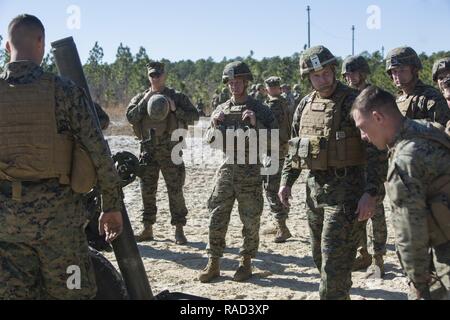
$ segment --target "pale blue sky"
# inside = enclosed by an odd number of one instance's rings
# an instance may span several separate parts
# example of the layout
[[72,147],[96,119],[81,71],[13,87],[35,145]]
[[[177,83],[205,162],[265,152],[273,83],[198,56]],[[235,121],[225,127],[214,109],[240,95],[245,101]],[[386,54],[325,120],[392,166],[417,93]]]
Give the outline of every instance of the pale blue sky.
[[[8,22],[17,14],[26,12],[37,15],[47,27],[47,43],[68,36],[74,36],[83,62],[96,40],[104,48],[106,61],[113,61],[120,41],[130,47],[135,54],[140,46],[144,46],[152,59],[166,58],[172,60],[198,59],[211,57],[217,61],[225,57],[247,56],[252,49],[256,58],[276,56],[288,56],[300,51],[307,42],[307,24],[306,5],[312,5],[312,45],[323,44],[330,48],[336,55],[345,56],[351,53],[351,26],[356,25],[356,52],[381,50],[382,45],[388,50],[396,46],[410,45],[420,52],[430,53],[443,50],[450,50],[450,0],[350,0],[346,1],[330,0],[257,0],[195,0],[189,1],[175,0],[155,1],[133,0],[121,1],[85,0],[0,0],[0,33],[5,39]],[[369,17],[367,10],[370,5],[379,6],[381,15],[381,29],[369,29],[366,24]],[[80,8],[80,29],[69,29],[66,24],[71,15],[67,11],[72,4]]]

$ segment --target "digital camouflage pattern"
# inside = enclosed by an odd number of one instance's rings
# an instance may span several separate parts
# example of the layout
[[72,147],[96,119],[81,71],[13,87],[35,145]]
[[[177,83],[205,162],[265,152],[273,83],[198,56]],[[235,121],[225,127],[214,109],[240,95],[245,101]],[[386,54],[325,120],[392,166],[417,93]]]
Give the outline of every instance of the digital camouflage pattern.
[[[69,186],[61,186],[56,179],[37,182],[23,182],[22,202],[16,202],[11,199],[11,184],[4,181],[0,182],[0,252],[0,299],[87,299],[95,296],[96,288],[88,253],[88,248],[84,228],[86,221],[86,214],[81,202],[82,196],[73,193]],[[97,171],[99,188],[102,195],[102,208],[104,212],[120,211],[121,207],[120,181],[110,155],[110,151],[94,118],[83,90],[75,86],[72,82],[56,76],[55,109],[58,132],[71,135],[83,145],[89,153]],[[43,74],[42,68],[28,60],[8,64],[1,78],[14,85],[30,83],[40,78]],[[71,266],[79,266],[81,273],[82,290],[69,290],[66,284],[69,276],[66,269]]]
[[[246,164],[242,165],[234,164],[223,164],[219,169],[216,175],[215,184],[213,191],[208,201],[208,207],[210,214],[209,237],[209,241],[207,249],[208,255],[213,258],[221,258],[226,245],[225,238],[230,218],[234,203],[237,199],[240,218],[243,224],[243,236],[244,240],[240,255],[255,257],[258,250],[259,240],[260,219],[263,209],[263,204],[261,166],[260,164]],[[249,109],[255,112],[257,120],[257,129],[276,129],[277,125],[276,121],[271,110],[255,100],[249,97],[246,104]],[[232,105],[232,100],[219,106],[213,113],[212,118]],[[216,130],[213,122],[207,130]]]
[[[169,202],[173,225],[181,224],[184,226],[186,223],[187,210],[183,193],[183,188],[185,181],[185,167],[183,163],[179,165],[174,164],[171,158],[171,153],[173,148],[178,142],[172,142],[170,133],[166,133],[161,137],[156,138],[141,145],[141,154],[140,159],[141,163],[145,165],[141,179],[141,188],[143,203],[142,222],[146,225],[155,223],[157,211],[156,200],[157,187],[160,171],[163,174],[167,187],[169,195]],[[173,100],[176,106],[175,116],[186,127],[199,119],[198,112],[187,96],[174,90],[166,87],[161,93]],[[139,94],[132,99],[127,110],[127,119],[133,125],[139,125],[144,117],[148,117],[147,108],[147,101],[143,98],[150,89]]]
[[273,113],[279,127],[279,144],[280,152],[278,157],[279,165],[278,172],[274,175],[265,177],[265,181],[264,186],[267,200],[269,204],[273,217],[278,221],[285,221],[288,217],[289,210],[283,206],[278,196],[279,187],[280,187],[281,174],[284,164],[284,160],[287,154],[288,144],[290,136],[292,120],[290,116],[288,104],[285,98],[281,95],[277,97],[269,96],[266,102],[266,104]]
[[397,103],[403,115],[411,119],[416,119],[418,120],[423,119],[439,123],[445,126],[450,119],[450,110],[445,99],[437,89],[431,86],[425,84],[420,80],[419,80],[412,94],[408,95],[402,94],[397,99]]
[[[84,196],[84,203],[88,216],[89,223],[85,229],[87,238],[89,245],[99,251],[106,250],[113,250],[110,246],[105,240],[105,235],[100,236],[99,231],[99,219],[102,212],[101,201],[101,194],[97,186],[92,191]],[[95,111],[98,118],[101,129],[105,130],[109,127],[110,123],[110,119],[108,115],[99,104],[94,102]]]
[[[430,265],[433,258],[436,275],[446,289],[448,294],[450,288],[450,241],[436,247],[431,247],[427,218],[430,214],[430,208],[427,202],[427,193],[431,184],[439,177],[450,174],[450,151],[440,143],[416,136],[426,128],[424,122],[406,120],[397,136],[389,153],[389,167],[386,188],[392,211],[392,220],[395,231],[396,247],[402,266],[408,277],[423,297],[429,297]],[[432,249],[432,256],[429,254]]]
[[294,102],[294,107],[291,113],[293,118],[293,115],[300,102],[303,98],[300,85],[299,86],[298,84],[294,86],[293,91],[294,98],[295,104]]
[[[351,272],[357,249],[362,237],[366,224],[357,221],[356,206],[365,191],[374,197],[382,192],[383,178],[387,175],[382,173],[382,164],[378,157],[369,157],[367,169],[363,166],[357,167],[350,167],[337,171],[332,168],[325,171],[310,171],[307,180],[307,214],[311,237],[311,242],[314,261],[321,275],[320,294],[321,299],[349,299],[349,292],[352,284],[351,279]],[[292,186],[300,176],[301,170],[292,168],[292,157],[287,156],[282,175],[281,186]],[[342,122],[341,127],[355,126],[350,116],[351,107],[357,95],[357,90],[348,95],[342,104]],[[292,138],[299,136],[302,113],[307,104],[313,102],[312,98],[316,93],[312,93],[302,100],[294,116]],[[339,81],[335,93],[329,99],[334,100],[339,90],[349,90]]]
[[94,105],[98,119],[100,124],[100,128],[103,130],[105,130],[109,127],[110,123],[110,119],[108,115],[98,103],[94,103]]

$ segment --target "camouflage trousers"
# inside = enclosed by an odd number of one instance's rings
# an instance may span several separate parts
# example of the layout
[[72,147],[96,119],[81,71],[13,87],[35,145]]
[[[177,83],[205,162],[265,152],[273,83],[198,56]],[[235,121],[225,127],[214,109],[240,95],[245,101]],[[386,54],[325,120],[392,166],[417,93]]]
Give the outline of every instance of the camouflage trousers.
[[279,160],[279,169],[275,175],[268,176],[264,177],[264,187],[267,201],[270,207],[271,213],[273,217],[274,217],[276,221],[284,221],[288,219],[289,209],[284,206],[279,199],[278,195],[279,187],[280,189],[281,175],[284,164],[284,158]]
[[358,201],[362,195],[363,183],[357,171],[342,179],[331,174],[320,177],[309,176],[307,182],[307,212],[311,241],[313,259],[321,275],[321,280],[319,292],[321,300],[344,300],[349,299],[349,293],[352,285],[351,276],[353,263],[355,259],[358,246],[362,237],[366,223],[357,221],[356,211]]
[[242,231],[242,235],[244,239],[242,248],[240,252],[241,256],[250,256],[254,258],[257,253],[259,245],[259,240],[260,220],[263,209],[262,179],[259,165],[233,165],[225,164],[218,170],[216,178],[216,183],[211,196],[208,201],[208,208],[210,213],[209,236],[209,241],[207,249],[209,257],[222,257],[226,244],[225,240],[231,214],[236,199],[237,200],[240,219],[243,225]]
[[172,148],[168,145],[162,145],[149,148],[145,148],[141,156],[141,162],[145,164],[145,168],[142,173],[141,180],[141,188],[143,203],[143,209],[142,220],[144,224],[155,224],[157,213],[156,197],[160,172],[162,172],[167,188],[171,218],[171,224],[176,225],[180,224],[186,226],[186,218],[188,211],[186,207],[183,191],[186,176],[184,163],[175,166],[171,158]]
[[432,249],[432,256],[434,268],[434,272],[438,280],[435,286],[432,286],[430,289],[433,299],[445,299],[450,300],[450,242],[447,243],[436,247]]
[[[450,300],[450,242],[446,243],[430,249],[430,254],[421,261],[425,265],[430,265],[430,272],[432,276],[432,282],[429,288],[431,300]],[[405,263],[397,249],[396,252],[397,256],[404,272],[406,275],[406,270],[414,271],[414,269]],[[419,299],[415,290],[414,285],[410,280],[410,289],[408,293],[408,300],[415,300]],[[420,284],[424,287],[428,287],[428,284]]]
[[377,203],[376,212],[374,216],[370,219],[370,223],[367,224],[367,228],[364,231],[360,245],[360,247],[368,251],[371,247],[374,255],[386,255],[387,232],[387,228],[385,212],[383,202],[379,202],[381,203]]
[[90,299],[94,297],[96,292],[95,276],[88,254],[88,247],[84,230],[86,219],[85,211],[81,202],[81,197],[73,194],[69,187],[63,187],[55,180],[50,180],[44,183],[22,183],[22,200],[18,202],[11,199],[11,188],[9,183],[0,182],[0,249],[0,299]]

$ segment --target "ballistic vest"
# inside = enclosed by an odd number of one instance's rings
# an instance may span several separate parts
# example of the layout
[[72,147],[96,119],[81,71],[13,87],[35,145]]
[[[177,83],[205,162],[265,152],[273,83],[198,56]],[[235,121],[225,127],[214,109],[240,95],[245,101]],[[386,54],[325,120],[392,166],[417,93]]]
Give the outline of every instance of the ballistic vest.
[[351,89],[345,88],[338,91],[333,100],[318,97],[317,93],[314,93],[307,103],[302,113],[300,127],[298,146],[298,155],[302,161],[300,166],[304,169],[315,170],[326,170],[330,168],[342,168],[354,166],[358,166],[366,164],[366,152],[358,130],[355,126],[343,126],[342,118],[343,118],[342,110],[343,104],[347,96],[352,93]]
[[73,145],[73,140],[71,136],[58,134],[55,113],[55,76],[46,73],[38,80],[29,84],[12,85],[0,79],[0,180],[6,180],[14,182],[29,181],[37,181],[45,179],[58,178],[61,184],[68,185],[70,181],[69,177],[71,172]]

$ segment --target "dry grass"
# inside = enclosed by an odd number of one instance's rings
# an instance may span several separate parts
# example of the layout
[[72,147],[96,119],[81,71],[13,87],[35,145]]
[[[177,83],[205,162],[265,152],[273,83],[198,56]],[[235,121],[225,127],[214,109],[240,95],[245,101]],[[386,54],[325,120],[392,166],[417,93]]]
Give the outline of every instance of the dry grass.
[[110,119],[110,125],[108,129],[103,133],[107,136],[115,136],[120,135],[133,136],[134,134],[132,129],[126,118],[126,109],[122,107],[115,106],[111,107],[105,108],[105,112],[109,115]]

